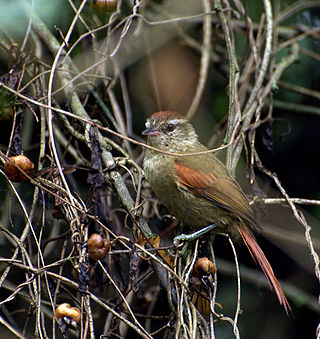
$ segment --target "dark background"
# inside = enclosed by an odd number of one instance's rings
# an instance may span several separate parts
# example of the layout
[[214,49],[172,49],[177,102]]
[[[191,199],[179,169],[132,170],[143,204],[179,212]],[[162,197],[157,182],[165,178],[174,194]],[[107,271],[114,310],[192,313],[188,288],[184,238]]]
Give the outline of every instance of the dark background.
[[[277,65],[290,51],[288,47],[277,51],[278,45],[287,40],[296,38],[300,48],[299,62],[292,64],[284,73],[268,100],[274,101],[272,117],[258,128],[255,145],[263,165],[277,176],[290,197],[296,198],[320,200],[319,172],[320,138],[320,58],[319,31],[320,13],[318,7],[302,6],[300,7],[280,24],[273,62]],[[242,277],[242,314],[239,319],[239,327],[242,338],[310,338],[315,336],[319,318],[317,302],[319,291],[319,280],[315,277],[314,266],[305,236],[305,228],[296,222],[291,211],[285,204],[271,206],[257,205],[256,210],[262,229],[257,237],[279,280],[283,281],[284,290],[288,292],[293,314],[288,317],[278,304],[275,295],[258,282],[252,283],[245,273]],[[147,30],[136,37],[132,34],[137,27],[135,20],[128,34],[133,39],[120,50],[117,62],[126,81],[132,114],[132,120],[130,136],[139,139],[146,118],[155,111],[162,109],[171,109],[186,114],[194,94],[198,73],[200,53],[198,48],[192,46],[170,26]],[[228,63],[223,36],[218,18],[213,16],[213,54],[205,90],[198,110],[192,121],[202,141],[211,147],[219,145],[224,137],[228,107]],[[20,1],[0,1],[0,76],[7,76],[13,61],[18,64],[17,54],[5,48],[15,43],[21,46],[28,24],[28,19],[21,7]],[[27,106],[14,100],[0,87],[0,117],[1,121],[0,150],[6,153],[13,123],[12,113],[7,116],[7,107],[24,114],[21,134],[23,151],[36,163],[38,157],[40,128]],[[233,254],[226,240],[217,236],[214,245],[218,268],[218,290],[217,301],[223,305],[222,314],[233,316],[237,291],[234,273],[229,271],[227,263],[233,263]],[[46,25],[61,43],[60,30],[65,34],[74,16],[74,12],[65,0],[48,3],[36,2],[36,10]],[[0,176],[0,198],[2,202],[1,223],[19,236],[24,223],[23,217],[17,212],[5,176]],[[26,324],[25,312],[31,309],[20,295],[14,301],[6,303],[0,314],[20,329]],[[171,7],[166,1],[152,1],[144,4],[143,10],[151,21],[154,13],[172,11],[172,16],[184,16],[193,13],[191,3],[181,7],[176,1]],[[299,206],[312,229],[311,234],[315,251],[319,253],[320,215],[319,205]],[[91,65],[93,47],[89,39],[83,39],[70,55],[81,70]],[[273,180],[254,167],[258,186],[266,197],[282,197]],[[244,151],[237,170],[237,178],[250,198],[256,194],[256,188],[248,184],[248,168]],[[101,25],[109,20],[111,13],[97,12],[88,5],[84,9],[83,16],[91,28]],[[245,29],[233,31],[238,61],[241,68],[249,55],[245,48],[246,40]],[[85,200],[88,191],[87,172],[77,172],[68,179]],[[93,95],[84,90],[79,93],[91,117],[104,121],[99,114],[99,108]],[[188,21],[183,28],[187,35],[201,44],[202,19]],[[245,247],[237,246],[240,266],[252,268],[249,274],[260,274]],[[246,1],[247,11],[254,23],[259,22],[263,9],[262,2]],[[32,183],[22,183],[17,186],[28,208],[32,199]],[[216,329],[216,338],[232,338],[232,326],[218,323]],[[106,81],[96,81],[95,87],[107,106],[111,110],[110,98],[106,95]],[[12,251],[7,238],[0,236],[0,255],[5,258],[10,258]],[[163,290],[156,305],[157,314],[170,314]],[[274,15],[294,6],[294,1],[277,1],[274,5]],[[120,103],[121,113],[125,110],[122,86],[116,79],[114,92]],[[52,54],[43,46],[39,57],[43,63],[52,64]],[[8,276],[8,281],[15,283],[23,281],[23,273],[16,269]],[[118,21],[131,13],[130,1],[123,1]],[[71,38],[71,45],[85,31],[82,25],[78,24]],[[63,146],[59,151],[66,164],[74,164],[76,160],[63,152]],[[68,110],[70,102],[63,96],[56,98],[62,107]],[[135,158],[141,166],[141,148],[133,146]],[[31,42],[23,52],[29,54],[38,53]],[[83,155],[89,159],[89,152],[83,145],[77,144]],[[99,41],[103,42],[106,31],[102,30],[95,34]],[[112,67],[106,62],[106,75],[114,77]],[[8,290],[0,289],[0,299],[5,299],[9,294]],[[31,316],[27,332],[31,338],[33,320]],[[60,225],[56,233],[67,231],[66,225]],[[268,105],[262,109],[262,117],[267,117]],[[50,216],[46,224],[48,228],[55,223]],[[24,84],[30,80],[30,76],[25,73]],[[280,34],[281,29],[288,29],[289,33]],[[296,90],[298,86],[305,89],[306,93]],[[8,331],[1,327],[3,338]],[[27,89],[25,93],[33,97],[33,93]],[[127,337],[133,338],[136,334],[129,333]],[[164,226],[160,224],[158,231],[162,231]],[[49,237],[49,231],[47,227],[44,232]],[[220,155],[223,160],[225,155],[221,151]],[[149,70],[152,61],[153,72]],[[294,90],[287,85],[296,86]]]

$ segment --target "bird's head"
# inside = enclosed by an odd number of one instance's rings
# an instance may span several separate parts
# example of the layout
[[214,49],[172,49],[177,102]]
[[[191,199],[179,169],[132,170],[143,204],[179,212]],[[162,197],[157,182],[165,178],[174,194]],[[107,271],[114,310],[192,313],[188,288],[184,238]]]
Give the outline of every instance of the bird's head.
[[191,151],[198,142],[198,138],[192,125],[179,113],[171,111],[160,111],[152,114],[146,122],[146,129],[142,133],[143,135],[147,135],[148,137],[147,141],[149,145],[165,151],[174,152],[186,152]]

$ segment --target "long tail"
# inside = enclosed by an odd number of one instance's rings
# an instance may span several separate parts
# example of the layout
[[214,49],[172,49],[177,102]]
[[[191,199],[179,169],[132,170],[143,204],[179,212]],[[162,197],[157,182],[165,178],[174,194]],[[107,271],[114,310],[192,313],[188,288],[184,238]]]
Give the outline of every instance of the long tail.
[[288,316],[289,311],[292,312],[290,305],[282,289],[280,284],[275,275],[271,266],[260,247],[253,236],[246,230],[238,226],[238,230],[243,240],[255,262],[259,264],[270,285],[271,289],[274,289],[278,299],[280,303],[284,308]]

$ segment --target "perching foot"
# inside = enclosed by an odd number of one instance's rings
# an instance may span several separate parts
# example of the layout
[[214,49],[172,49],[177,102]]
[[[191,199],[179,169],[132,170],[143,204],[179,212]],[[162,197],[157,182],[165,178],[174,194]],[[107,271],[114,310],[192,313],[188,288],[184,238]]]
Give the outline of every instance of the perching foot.
[[179,235],[175,237],[173,241],[173,245],[174,247],[178,247],[179,246],[179,242],[189,242],[194,240],[209,232],[217,226],[218,225],[214,223],[197,231],[193,233],[188,235],[184,234]]

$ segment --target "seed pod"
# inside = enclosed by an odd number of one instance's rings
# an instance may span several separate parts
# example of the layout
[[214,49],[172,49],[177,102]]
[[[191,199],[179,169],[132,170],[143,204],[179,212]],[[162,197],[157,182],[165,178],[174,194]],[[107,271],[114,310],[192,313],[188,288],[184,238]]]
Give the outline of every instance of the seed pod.
[[106,12],[104,11],[110,12],[115,11],[117,8],[118,0],[91,0],[90,5],[93,9],[99,12]]
[[207,257],[203,257],[203,258],[198,259],[194,265],[193,270],[193,275],[196,277],[200,278],[207,275],[214,274],[217,272],[217,269],[213,262],[208,259]]
[[27,180],[27,178],[25,174],[18,169],[20,168],[29,175],[32,175],[32,171],[34,167],[33,163],[30,159],[23,155],[19,155],[15,156],[9,157],[4,166],[4,170],[6,174],[11,181],[17,182],[21,182]]
[[105,259],[110,249],[110,243],[108,239],[103,239],[100,235],[96,234],[92,234],[88,240],[87,242],[88,248],[89,257],[94,260],[101,260]]
[[56,308],[55,315],[56,318],[59,319],[66,317],[67,317],[76,322],[77,322],[80,320],[81,316],[80,310],[79,309],[75,307],[71,307],[70,304],[66,303],[63,303]]

